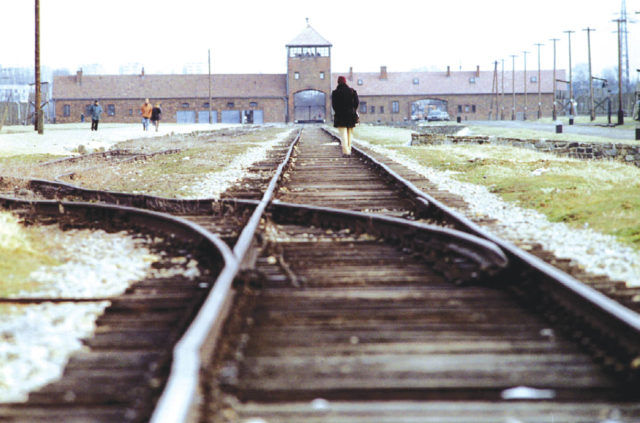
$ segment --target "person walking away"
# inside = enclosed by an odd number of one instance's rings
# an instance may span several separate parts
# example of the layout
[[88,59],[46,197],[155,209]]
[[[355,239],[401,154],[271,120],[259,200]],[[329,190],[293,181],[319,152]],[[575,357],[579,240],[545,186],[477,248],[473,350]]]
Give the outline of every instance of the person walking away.
[[98,129],[98,124],[103,110],[98,100],[95,100],[93,105],[92,105],[90,110],[92,122],[91,123],[91,130],[93,131],[97,131]]
[[158,131],[159,123],[162,111],[160,105],[160,103],[157,103],[152,109],[151,117],[151,121],[154,126],[155,126],[155,131],[157,132]]
[[148,98],[146,98],[144,103],[141,107],[142,120],[143,130],[146,131],[148,130],[149,122],[150,119],[152,114],[152,106],[150,103]]
[[334,125],[338,130],[340,134],[342,151],[343,155],[350,155],[353,135],[353,130],[358,120],[357,109],[359,105],[359,99],[356,91],[347,85],[345,76],[338,76],[338,84],[331,97],[334,114]]

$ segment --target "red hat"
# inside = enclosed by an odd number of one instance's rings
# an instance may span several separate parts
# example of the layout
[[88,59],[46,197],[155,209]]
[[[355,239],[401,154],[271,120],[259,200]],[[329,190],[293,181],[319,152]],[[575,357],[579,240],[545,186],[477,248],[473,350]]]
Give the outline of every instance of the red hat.
[[346,84],[346,78],[343,76],[339,76],[338,79],[338,84]]

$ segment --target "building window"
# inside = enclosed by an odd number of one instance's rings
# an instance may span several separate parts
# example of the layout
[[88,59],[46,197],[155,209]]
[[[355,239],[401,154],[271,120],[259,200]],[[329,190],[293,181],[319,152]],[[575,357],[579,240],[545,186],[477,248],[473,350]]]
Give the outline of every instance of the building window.
[[471,105],[471,111],[472,113],[476,113],[476,105]]
[[476,82],[476,78],[474,77],[470,77],[469,79],[469,83],[475,84],[474,83]]
[[250,102],[249,105],[249,107],[254,108],[258,107],[257,106],[257,102]]
[[294,72],[294,79],[298,80],[300,77],[300,76],[299,72]]
[[357,85],[363,85],[363,81],[362,79],[358,79],[357,81]]
[[227,108],[233,108],[234,106],[234,102],[228,102],[227,104]]
[[70,105],[66,104],[64,105],[63,106],[63,116],[67,117],[71,116],[70,115],[71,110]]
[[367,103],[365,102],[360,102],[359,109],[360,113],[366,114],[367,112]]
[[458,105],[457,108],[458,113],[462,113],[462,105]]
[[530,82],[532,83],[536,83],[537,81],[537,76],[531,76],[530,78]]
[[289,57],[329,57],[329,47],[290,47],[289,50]]
[[323,80],[325,79],[325,72],[320,72],[320,79]]
[[115,116],[116,112],[115,111],[115,106],[114,104],[110,104],[108,105],[107,106],[107,115],[110,116]]
[[184,108],[188,108],[189,107],[189,103],[185,102],[180,105]]
[[375,106],[370,106],[370,113],[375,114]]
[[202,107],[206,109],[208,109],[210,105],[210,103],[209,102],[205,102]]
[[384,106],[380,106],[379,109],[379,113],[383,114],[384,112]]
[[465,113],[467,113],[471,110],[470,109],[469,105],[465,105],[464,108]]
[[418,85],[419,83],[419,79],[417,78],[413,78],[413,83],[414,85]]
[[392,104],[392,113],[399,113],[399,102],[397,101],[393,101]]
[[129,116],[133,116],[133,109],[129,109],[128,114],[129,112]]

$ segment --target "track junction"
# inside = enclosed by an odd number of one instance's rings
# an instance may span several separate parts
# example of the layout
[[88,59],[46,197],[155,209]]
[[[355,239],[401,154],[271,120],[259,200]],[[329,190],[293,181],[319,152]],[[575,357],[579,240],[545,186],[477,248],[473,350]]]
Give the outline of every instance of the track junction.
[[[638,421],[640,414],[640,317],[629,293],[599,281],[578,280],[513,245],[499,239],[449,208],[465,200],[432,189],[429,181],[370,152],[355,148],[353,157],[342,157],[334,136],[320,127],[306,126],[251,169],[254,175],[226,191],[220,200],[179,200],[84,189],[61,182],[29,180],[0,200],[4,209],[13,210],[29,222],[55,222],[66,227],[96,227],[162,236],[165,241],[162,266],[178,255],[196,259],[200,276],[142,280],[114,299],[97,323],[96,336],[85,341],[89,350],[72,357],[61,380],[31,394],[27,403],[0,405],[0,419],[8,421],[122,422],[233,421],[297,422],[432,421],[444,422],[549,421],[559,422]],[[47,300],[6,298],[1,301],[26,303]],[[7,190],[17,182],[4,180]],[[54,301],[83,301],[63,297]]]

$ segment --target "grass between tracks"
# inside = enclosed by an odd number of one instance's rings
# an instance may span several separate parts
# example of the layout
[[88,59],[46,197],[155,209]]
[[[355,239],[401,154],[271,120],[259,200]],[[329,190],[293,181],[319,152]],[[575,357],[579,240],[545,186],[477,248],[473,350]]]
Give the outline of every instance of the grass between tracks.
[[506,201],[517,204],[522,207],[534,209],[544,214],[553,222],[563,222],[574,228],[589,227],[599,232],[611,235],[640,251],[640,168],[612,161],[585,161],[560,157],[550,154],[510,147],[483,145],[408,146],[411,131],[404,129],[364,126],[358,126],[355,137],[392,149],[424,165],[440,170],[454,172],[452,177],[460,181],[483,185]]
[[33,270],[46,265],[56,265],[57,261],[49,256],[48,250],[50,247],[40,233],[32,228],[21,225],[15,216],[7,212],[0,212],[0,297],[21,290],[27,290],[31,288],[27,277]]
[[[122,192],[139,193],[171,198],[190,197],[198,193],[193,193],[191,187],[198,180],[212,174],[223,171],[234,158],[265,141],[271,140],[286,129],[275,127],[270,127],[260,130],[229,137],[221,136],[214,136],[206,140],[190,141],[183,145],[172,143],[165,148],[182,148],[179,153],[168,155],[161,155],[142,161],[133,162],[82,172],[80,179],[74,181],[85,187]],[[136,148],[135,144],[128,142],[115,146],[119,148]]]
[[[189,186],[200,177],[223,170],[235,158],[251,148],[273,139],[288,128],[269,127],[252,132],[224,133],[194,139],[187,137],[183,141],[172,139],[146,139],[127,141],[115,146],[115,148],[140,149],[145,152],[181,148],[178,154],[158,155],[146,160],[102,166],[93,169],[65,169],[59,165],[42,167],[36,165],[56,158],[56,156],[39,154],[14,156],[0,158],[0,175],[15,177],[40,178],[52,180],[58,175],[72,170],[78,172],[78,177],[71,182],[90,188],[173,197],[190,194]],[[47,245],[47,236],[35,228],[24,226],[10,213],[0,211],[0,296],[31,289],[29,274],[40,266],[60,264],[48,254],[54,246]]]

